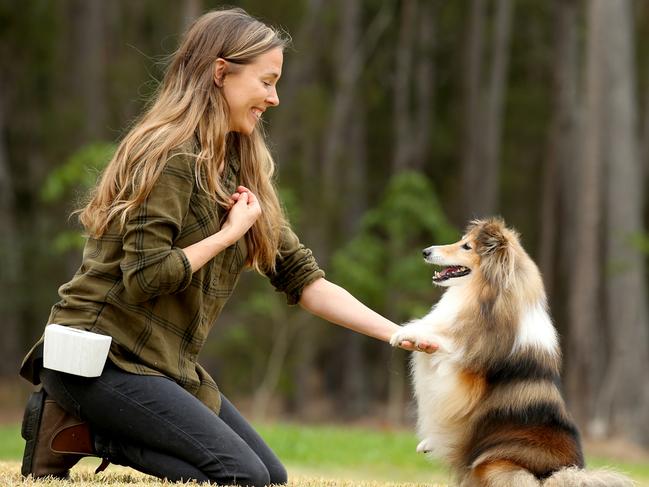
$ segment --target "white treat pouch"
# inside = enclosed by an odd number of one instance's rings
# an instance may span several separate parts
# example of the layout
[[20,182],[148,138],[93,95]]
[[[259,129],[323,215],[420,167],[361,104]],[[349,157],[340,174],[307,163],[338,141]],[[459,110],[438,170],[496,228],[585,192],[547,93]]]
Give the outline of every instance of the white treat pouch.
[[45,327],[43,364],[45,368],[85,377],[97,377],[101,375],[109,352],[111,337],[56,324],[52,324]]

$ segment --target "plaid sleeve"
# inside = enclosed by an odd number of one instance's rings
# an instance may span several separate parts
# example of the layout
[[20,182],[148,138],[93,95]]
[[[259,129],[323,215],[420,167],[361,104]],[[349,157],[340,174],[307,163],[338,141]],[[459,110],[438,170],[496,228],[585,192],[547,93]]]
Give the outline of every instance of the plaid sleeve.
[[183,220],[188,210],[194,182],[191,157],[179,154],[173,156],[166,162],[165,167],[147,199],[132,213],[125,226],[123,237],[123,246],[124,256],[120,265],[126,292],[134,302],[143,302],[161,294],[170,294],[184,290],[191,281],[192,274],[190,264],[184,252],[173,245],[181,231]]
[[284,292],[287,296],[288,305],[294,305],[298,303],[301,297],[303,289],[309,284],[317,279],[325,276],[324,271],[320,269],[310,249],[306,248],[291,229],[287,227],[282,231],[280,242],[280,251],[276,263],[275,270],[265,274],[278,292]]

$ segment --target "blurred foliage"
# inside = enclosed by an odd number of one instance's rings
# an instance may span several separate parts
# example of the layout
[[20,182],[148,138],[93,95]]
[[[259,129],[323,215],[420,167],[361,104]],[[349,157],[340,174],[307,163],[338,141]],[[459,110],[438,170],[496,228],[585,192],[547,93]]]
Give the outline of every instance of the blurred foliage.
[[432,185],[425,175],[415,172],[402,172],[392,177],[377,205],[366,213],[361,223],[359,233],[333,255],[331,268],[333,279],[372,308],[384,310],[391,295],[398,294],[395,310],[398,318],[403,320],[423,313],[430,304],[430,269],[425,265],[421,256],[421,249],[434,244],[450,243],[458,238],[458,231],[448,223]]
[[630,245],[642,252],[649,255],[649,233],[638,233],[631,236],[628,240]]
[[75,152],[61,165],[50,172],[41,190],[41,197],[46,202],[59,201],[70,196],[70,190],[77,192],[81,190],[87,191],[96,184],[102,171],[111,159],[116,149],[116,144],[98,142],[85,145]]
[[[82,195],[87,193],[96,183],[100,176],[101,172],[111,159],[116,149],[116,144],[98,142],[85,145],[75,152],[61,165],[49,173],[41,190],[41,197],[44,202],[49,203],[59,202],[67,199],[80,200]],[[62,254],[75,249],[82,249],[85,242],[83,235],[77,230],[72,230],[65,228],[56,232],[53,238],[52,248],[55,253]]]

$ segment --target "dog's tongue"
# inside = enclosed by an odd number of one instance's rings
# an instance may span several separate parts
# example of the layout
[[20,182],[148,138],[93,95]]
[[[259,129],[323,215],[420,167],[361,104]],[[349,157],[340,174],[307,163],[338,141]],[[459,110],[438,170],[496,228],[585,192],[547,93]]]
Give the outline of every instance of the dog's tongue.
[[451,267],[444,268],[440,273],[440,277],[446,276],[447,274],[451,274],[459,270],[460,267],[458,266],[449,266]]

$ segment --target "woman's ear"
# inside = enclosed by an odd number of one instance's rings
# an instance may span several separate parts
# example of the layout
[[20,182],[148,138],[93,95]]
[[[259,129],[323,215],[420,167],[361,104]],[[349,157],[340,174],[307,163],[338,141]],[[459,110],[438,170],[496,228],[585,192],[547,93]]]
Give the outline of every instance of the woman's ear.
[[214,82],[219,88],[223,88],[223,81],[227,72],[227,61],[222,58],[217,58],[215,62],[214,69]]

